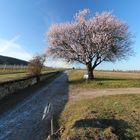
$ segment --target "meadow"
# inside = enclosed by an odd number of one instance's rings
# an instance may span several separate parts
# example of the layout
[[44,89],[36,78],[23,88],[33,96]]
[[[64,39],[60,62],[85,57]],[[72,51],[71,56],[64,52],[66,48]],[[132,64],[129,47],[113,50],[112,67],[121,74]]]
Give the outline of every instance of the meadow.
[[61,135],[61,139],[64,140],[68,139],[69,140],[90,140],[94,139],[99,140],[127,140],[131,139],[136,140],[140,139],[140,95],[114,95],[112,96],[100,97],[92,99],[90,99],[74,102],[69,102],[66,106],[60,117],[59,122],[60,127],[64,130],[62,134]]
[[[131,94],[133,93],[128,94],[129,92],[125,94],[118,95],[114,94],[115,95],[109,95],[106,92],[102,95],[99,90],[110,89],[120,89],[119,91],[123,93],[121,89],[129,88],[133,87],[138,89],[140,86],[140,72],[124,72],[102,71],[95,71],[94,76],[95,74],[95,79],[91,81],[87,81],[83,79],[83,75],[87,72],[84,70],[71,70],[69,74],[69,83],[74,92],[69,94],[69,100],[65,106],[64,110],[62,111],[60,116],[56,120],[57,127],[59,126],[63,130],[60,135],[62,140],[67,140],[65,139],[72,140],[126,140],[130,139],[139,140],[140,138],[140,94]],[[93,93],[94,95],[97,90],[99,92],[95,94],[100,93],[99,97],[97,96],[91,95],[91,98],[87,98],[86,95],[88,96]],[[90,94],[88,93],[90,90]],[[84,92],[84,94],[80,94]],[[73,96],[73,98],[70,97]]]
[[69,81],[72,86],[78,88],[119,88],[136,87],[140,87],[140,72],[121,72],[105,71],[95,71],[94,74],[95,77],[94,80],[90,81],[86,81],[84,78],[83,80],[83,76],[86,72],[86,70],[71,70],[69,76]]

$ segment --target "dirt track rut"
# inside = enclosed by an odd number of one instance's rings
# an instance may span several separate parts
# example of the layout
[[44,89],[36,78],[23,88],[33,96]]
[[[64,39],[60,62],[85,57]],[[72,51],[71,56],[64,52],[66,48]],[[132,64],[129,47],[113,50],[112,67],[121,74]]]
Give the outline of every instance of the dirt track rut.
[[85,89],[81,89],[75,88],[70,87],[70,91],[69,100],[73,100],[74,101],[82,99],[94,98],[100,96],[114,95],[121,94],[140,94],[140,88],[114,88],[98,89],[87,89],[89,90]]

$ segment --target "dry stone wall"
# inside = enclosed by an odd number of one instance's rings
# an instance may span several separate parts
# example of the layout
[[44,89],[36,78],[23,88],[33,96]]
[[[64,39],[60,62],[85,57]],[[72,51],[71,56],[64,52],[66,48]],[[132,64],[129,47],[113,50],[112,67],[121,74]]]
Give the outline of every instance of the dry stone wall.
[[49,78],[54,75],[58,73],[59,72],[51,72],[53,73],[43,74],[39,76],[39,80],[38,81],[38,77],[35,76],[23,78],[21,79],[10,81],[5,82],[1,83],[0,84],[0,100],[6,96],[13,93],[17,92],[19,90],[24,89],[37,83],[38,82],[45,80],[48,78]]

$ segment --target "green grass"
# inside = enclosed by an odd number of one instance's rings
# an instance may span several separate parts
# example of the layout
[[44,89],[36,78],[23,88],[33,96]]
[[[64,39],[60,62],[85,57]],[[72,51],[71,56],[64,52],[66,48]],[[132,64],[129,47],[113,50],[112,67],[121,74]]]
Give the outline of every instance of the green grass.
[[[115,72],[111,72],[113,73],[108,72],[104,72],[104,73],[95,71],[95,79],[91,81],[87,81],[83,79],[84,71],[80,70],[74,70],[70,72],[69,79],[70,84],[76,87],[77,89],[77,87],[82,88],[118,88],[135,87],[140,87],[140,75],[137,75],[139,76],[129,73],[127,75],[124,73],[120,73],[122,74]],[[134,76],[136,77],[133,77]]]
[[65,129],[61,135],[61,139],[64,140],[92,140],[96,139],[97,140],[101,139],[106,140],[125,140],[132,139],[136,140],[140,139],[140,95],[116,95],[112,96],[100,97],[97,98],[84,100],[76,102],[69,102],[65,107],[65,108],[60,117],[59,122],[60,127]]

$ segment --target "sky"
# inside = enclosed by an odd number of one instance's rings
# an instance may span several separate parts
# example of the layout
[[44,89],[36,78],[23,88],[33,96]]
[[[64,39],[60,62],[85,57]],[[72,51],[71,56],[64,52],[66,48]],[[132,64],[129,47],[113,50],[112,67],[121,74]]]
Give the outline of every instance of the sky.
[[[140,70],[140,45],[139,47],[140,41],[140,0],[0,0],[0,55],[10,56],[12,57],[19,58],[25,60],[29,60],[35,55],[39,54],[44,53],[47,47],[49,46],[46,40],[47,40],[45,35],[51,25],[57,23],[61,23],[69,21],[72,21],[75,14],[77,11],[85,9],[89,9],[92,15],[94,16],[96,12],[101,12],[108,11],[113,13],[117,17],[121,20],[127,23],[129,27],[129,30],[133,33],[134,37],[134,41],[133,48],[136,55],[132,56],[127,60],[120,61],[113,63],[106,62],[99,65],[97,69],[112,70],[112,69],[119,70]],[[84,67],[79,64],[70,64],[62,60],[57,60],[47,59],[46,65],[56,67],[71,67],[75,66],[80,67]]]

